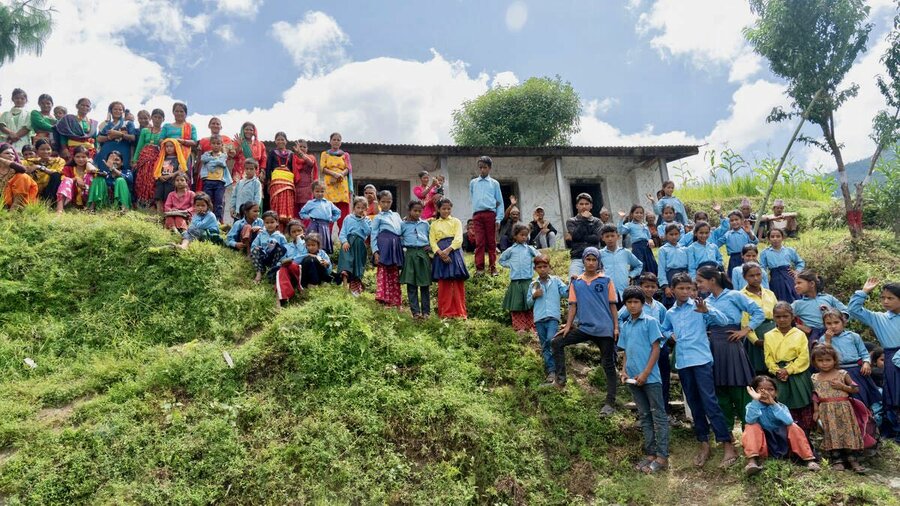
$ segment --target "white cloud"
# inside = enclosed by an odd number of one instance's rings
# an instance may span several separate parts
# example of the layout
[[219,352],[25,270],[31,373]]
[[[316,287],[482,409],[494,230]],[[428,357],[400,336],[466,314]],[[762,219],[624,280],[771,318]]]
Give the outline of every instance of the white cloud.
[[296,66],[304,70],[307,75],[335,68],[347,61],[345,47],[349,42],[349,38],[338,24],[334,18],[320,11],[308,11],[303,19],[294,25],[281,21],[272,24],[273,35],[290,54]]
[[500,72],[495,75],[491,83],[491,88],[494,88],[504,86],[514,86],[519,84],[519,79],[513,72],[509,71],[503,71],[505,72]]
[[505,21],[507,29],[512,32],[517,32],[521,30],[527,22],[528,16],[528,6],[522,1],[515,1],[508,6],[505,17]]
[[228,44],[235,42],[238,40],[237,36],[234,32],[233,28],[229,25],[224,25],[215,29],[215,34],[224,42]]
[[249,18],[253,18],[258,13],[259,9],[263,3],[263,0],[217,0],[217,7],[219,11],[225,14]]
[[766,123],[766,118],[774,107],[779,106],[787,107],[790,103],[784,94],[786,89],[784,85],[772,83],[764,80],[759,80],[755,82],[744,84],[736,90],[732,96],[732,103],[729,108],[729,115],[715,124],[707,139],[714,146],[722,146],[726,145],[737,150],[743,150],[759,142],[765,141],[775,136],[778,131],[791,128],[787,123],[775,124]]
[[628,0],[626,6],[627,10],[635,10],[640,8],[642,4],[642,0]]
[[738,56],[734,60],[730,70],[728,81],[732,83],[737,82],[742,82],[747,80],[758,73],[762,69],[763,59],[754,52],[747,48]]

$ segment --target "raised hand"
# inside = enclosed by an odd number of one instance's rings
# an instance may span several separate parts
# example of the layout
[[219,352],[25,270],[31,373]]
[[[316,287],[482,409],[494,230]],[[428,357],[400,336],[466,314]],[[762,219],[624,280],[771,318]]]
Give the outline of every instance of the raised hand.
[[708,313],[709,309],[704,299],[698,298],[693,299],[695,300],[695,306],[696,306],[694,311],[700,313]]
[[751,387],[752,386],[747,385],[746,389],[751,398],[758,401],[761,399],[761,394]]
[[867,294],[871,292],[875,288],[879,285],[880,281],[877,277],[869,277],[865,283],[862,289]]
[[722,208],[720,204],[716,203],[714,203],[712,207],[712,208],[716,213],[720,213]]
[[620,218],[620,219],[624,219],[626,217],[626,213],[624,211],[620,210],[617,213]]

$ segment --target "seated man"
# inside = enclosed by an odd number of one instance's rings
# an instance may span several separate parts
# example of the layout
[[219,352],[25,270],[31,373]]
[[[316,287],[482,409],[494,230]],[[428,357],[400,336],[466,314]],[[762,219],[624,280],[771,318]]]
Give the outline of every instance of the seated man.
[[766,236],[769,230],[776,229],[782,230],[786,237],[797,237],[798,227],[796,218],[798,213],[784,213],[784,203],[783,199],[776,199],[773,204],[773,214],[762,216],[760,220],[761,224],[761,228],[765,226]]

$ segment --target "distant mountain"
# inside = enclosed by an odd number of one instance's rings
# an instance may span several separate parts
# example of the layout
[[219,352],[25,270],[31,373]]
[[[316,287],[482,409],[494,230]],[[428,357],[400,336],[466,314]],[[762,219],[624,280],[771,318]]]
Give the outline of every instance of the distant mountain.
[[[865,158],[845,165],[851,191],[855,191],[855,184],[862,181],[865,177],[868,170],[871,158]],[[882,154],[882,160],[886,159],[890,160],[897,156],[896,151],[889,150]],[[873,180],[880,180],[884,177],[876,172],[873,176]],[[839,175],[836,170],[829,175],[834,176],[836,180],[839,180]],[[839,189],[836,193],[838,195]]]

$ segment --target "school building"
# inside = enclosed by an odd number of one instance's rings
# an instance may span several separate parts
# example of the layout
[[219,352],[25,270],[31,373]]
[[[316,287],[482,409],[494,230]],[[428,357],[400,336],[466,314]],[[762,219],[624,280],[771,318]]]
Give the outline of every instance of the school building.
[[[667,164],[699,153],[698,146],[643,146],[621,147],[606,146],[516,147],[480,147],[445,145],[407,145],[360,143],[344,143],[342,147],[351,154],[353,181],[357,194],[361,195],[366,184],[373,184],[379,189],[390,190],[395,196],[395,205],[400,214],[405,214],[407,204],[413,196],[412,189],[419,184],[418,172],[425,170],[433,175],[442,174],[445,179],[445,193],[454,203],[453,214],[464,222],[471,214],[468,188],[469,180],[477,175],[476,159],[483,154],[493,158],[492,176],[499,181],[506,204],[510,195],[516,195],[523,221],[530,222],[535,206],[544,206],[546,218],[560,231],[564,230],[564,221],[574,214],[575,196],[581,193],[591,194],[594,200],[594,214],[606,205],[614,215],[619,208],[626,211],[635,203],[647,204],[646,193],[655,194],[663,181],[669,179]],[[311,142],[310,153],[319,153],[328,147],[325,142]]]

